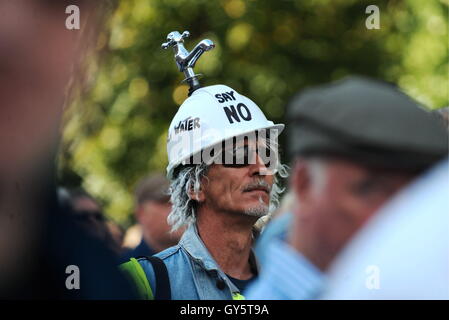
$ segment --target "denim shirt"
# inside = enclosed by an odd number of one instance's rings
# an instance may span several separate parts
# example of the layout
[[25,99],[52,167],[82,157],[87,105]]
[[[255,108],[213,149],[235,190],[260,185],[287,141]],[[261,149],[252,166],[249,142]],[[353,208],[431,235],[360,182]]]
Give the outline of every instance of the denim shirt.
[[[196,225],[191,225],[185,232],[178,245],[169,248],[155,255],[157,257],[163,260],[167,268],[171,290],[171,295],[173,300],[224,300],[241,299],[240,292],[238,288],[233,284],[219,267],[209,252],[200,238],[197,230]],[[156,290],[156,283],[154,271],[150,262],[145,259],[138,259],[144,271],[154,293]],[[253,253],[251,250],[250,259],[250,263],[256,271],[258,267]]]

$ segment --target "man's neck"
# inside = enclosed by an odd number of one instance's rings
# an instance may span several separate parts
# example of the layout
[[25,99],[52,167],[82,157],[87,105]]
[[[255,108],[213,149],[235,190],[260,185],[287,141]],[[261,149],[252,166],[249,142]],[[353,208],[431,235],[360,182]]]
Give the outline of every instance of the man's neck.
[[211,254],[223,272],[234,278],[244,280],[251,278],[253,275],[249,263],[249,258],[253,242],[252,235],[252,226],[258,218],[241,215],[226,213],[218,213],[202,208],[197,215],[197,226],[200,237]]
[[162,251],[167,247],[162,246],[156,241],[147,233],[144,232],[142,236],[143,238],[143,240],[150,249],[157,253],[158,252]]

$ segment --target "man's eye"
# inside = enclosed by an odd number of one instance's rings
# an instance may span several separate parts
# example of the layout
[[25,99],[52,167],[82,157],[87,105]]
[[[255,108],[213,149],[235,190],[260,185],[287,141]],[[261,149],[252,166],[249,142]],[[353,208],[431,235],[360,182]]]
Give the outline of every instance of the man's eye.
[[358,194],[359,195],[365,195],[370,193],[372,189],[372,183],[369,182],[371,181],[363,181],[354,185],[352,189],[353,189],[354,193]]
[[374,180],[368,180],[362,181],[354,185],[352,189],[354,193],[360,196],[368,196],[382,192],[383,193],[384,192],[384,188],[382,184],[377,181],[373,181]]

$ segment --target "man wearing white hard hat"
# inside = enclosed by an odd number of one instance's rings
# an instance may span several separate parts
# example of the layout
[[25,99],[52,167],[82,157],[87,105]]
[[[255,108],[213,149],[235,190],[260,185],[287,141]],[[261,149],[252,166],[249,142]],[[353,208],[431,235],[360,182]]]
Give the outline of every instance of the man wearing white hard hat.
[[[166,173],[170,181],[170,194],[173,207],[168,219],[174,231],[185,224],[188,228],[178,244],[150,258],[142,258],[128,262],[124,267],[133,277],[143,298],[152,299],[243,299],[242,292],[258,273],[257,261],[252,251],[253,239],[253,227],[258,219],[267,215],[275,209],[281,190],[278,179],[287,175],[285,167],[280,163],[277,148],[277,137],[285,126],[268,121],[260,109],[253,101],[224,85],[216,85],[192,90],[189,98],[182,104],[169,127],[167,147],[169,162]],[[177,47],[181,43],[178,37]]]

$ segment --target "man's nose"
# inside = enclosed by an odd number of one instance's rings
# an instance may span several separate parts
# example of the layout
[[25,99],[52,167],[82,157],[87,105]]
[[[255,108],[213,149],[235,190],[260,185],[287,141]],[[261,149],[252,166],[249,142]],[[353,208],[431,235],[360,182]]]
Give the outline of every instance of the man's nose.
[[254,176],[257,175],[261,176],[266,175],[273,175],[273,172],[268,169],[265,164],[263,160],[257,152],[254,156],[255,160],[254,162],[249,165],[249,172],[250,176]]

